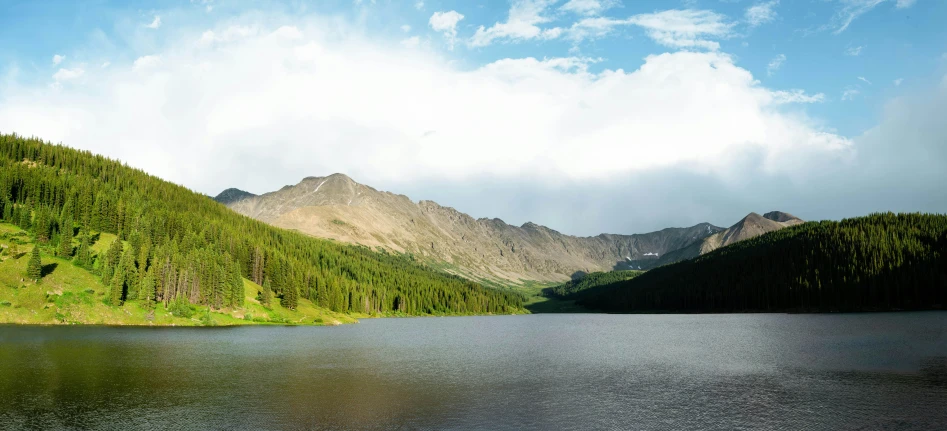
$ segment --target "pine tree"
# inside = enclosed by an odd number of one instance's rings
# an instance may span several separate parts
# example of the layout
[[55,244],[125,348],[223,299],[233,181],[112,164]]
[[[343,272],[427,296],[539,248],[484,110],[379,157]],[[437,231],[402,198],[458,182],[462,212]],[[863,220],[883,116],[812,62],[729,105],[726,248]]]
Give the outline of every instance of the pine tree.
[[112,276],[121,271],[116,268],[118,265],[123,253],[123,245],[120,239],[116,238],[110,245],[106,253],[102,268],[103,280],[104,283],[109,284]]
[[265,307],[270,307],[273,294],[271,283],[269,278],[265,278],[259,300],[261,304]]
[[281,300],[281,305],[288,309],[295,310],[298,305],[298,292],[295,286],[290,285],[283,288],[283,296]]
[[36,240],[42,243],[48,242],[50,238],[49,226],[50,224],[49,213],[48,209],[44,207],[40,207],[36,211],[35,217],[33,223],[33,229]]
[[91,247],[88,233],[82,232],[80,240],[80,244],[75,257],[74,261],[77,266],[87,269],[91,269],[92,267]]
[[31,210],[28,204],[19,208],[20,212],[19,220],[17,225],[22,229],[28,231],[32,229],[32,219]]
[[34,246],[32,251],[31,256],[27,264],[26,274],[28,279],[39,282],[42,277],[42,263],[38,246]]
[[117,266],[112,276],[109,284],[110,288],[110,304],[114,306],[121,306],[124,295],[125,283],[125,275],[122,270],[121,266]]
[[73,233],[73,224],[71,219],[63,219],[60,238],[60,244],[58,251],[59,256],[67,259],[72,256],[73,249],[72,245]]
[[150,302],[154,301],[155,297],[155,290],[156,284],[154,275],[152,271],[148,271],[142,280],[140,285],[138,297],[141,300],[145,301]]
[[129,249],[123,253],[118,266],[120,269],[116,270],[116,274],[120,273],[123,275],[124,287],[124,300],[133,300],[138,299],[138,272],[134,265],[134,253]]

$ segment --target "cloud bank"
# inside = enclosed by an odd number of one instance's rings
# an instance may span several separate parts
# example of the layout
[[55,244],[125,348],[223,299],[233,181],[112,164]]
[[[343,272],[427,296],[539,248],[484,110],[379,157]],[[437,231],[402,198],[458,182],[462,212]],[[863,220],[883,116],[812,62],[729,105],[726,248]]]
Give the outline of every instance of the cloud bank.
[[[733,214],[778,209],[819,217],[839,213],[817,208],[828,192],[854,180],[828,175],[840,172],[859,172],[865,156],[857,141],[836,133],[804,114],[803,104],[821,102],[825,96],[796,89],[768,89],[729,55],[718,52],[671,52],[647,56],[636,70],[608,69],[590,73],[591,58],[507,58],[467,70],[433,52],[368,37],[312,17],[272,28],[234,23],[210,29],[195,29],[132,62],[81,71],[82,82],[62,87],[12,85],[0,91],[0,131],[33,135],[118,158],[149,172],[211,195],[231,186],[259,193],[295,183],[305,176],[343,172],[364,183],[419,199],[432,198],[477,216],[497,216],[512,222],[536,221],[568,233],[633,232],[701,221],[729,223]],[[701,26],[660,27],[658,38],[700,41],[702,34],[723,34],[728,26],[708,16]],[[872,133],[873,145],[879,149],[903,124],[893,120]],[[910,120],[911,101],[891,109],[902,122]],[[437,21],[443,32],[455,27],[458,20]],[[935,138],[937,131],[923,137],[918,146]],[[826,186],[814,179],[826,177],[835,182]],[[870,200],[860,191],[852,199]],[[641,18],[644,27],[657,21]],[[932,118],[924,127],[938,126]]]

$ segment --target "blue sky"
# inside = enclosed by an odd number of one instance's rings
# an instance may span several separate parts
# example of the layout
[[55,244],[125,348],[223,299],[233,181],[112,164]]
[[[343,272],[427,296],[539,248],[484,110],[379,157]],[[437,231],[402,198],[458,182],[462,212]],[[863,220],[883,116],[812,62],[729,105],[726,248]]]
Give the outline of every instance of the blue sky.
[[[140,1],[2,1],[0,10],[0,130],[30,134],[103,153],[208,194],[232,185],[261,193],[312,175],[342,171],[370,185],[453,206],[477,216],[496,216],[517,223],[533,220],[570,233],[629,232],[706,221],[724,225],[746,212],[780,209],[808,218],[837,218],[877,210],[947,211],[943,193],[919,186],[942,180],[943,142],[937,121],[906,124],[941,103],[947,69],[947,2],[932,0],[695,1],[543,0],[489,1],[238,1],[216,0]],[[899,133],[919,135],[916,151],[902,152],[919,160],[894,161],[889,166],[933,166],[900,175],[911,193],[864,189],[882,179],[853,176],[901,145]],[[187,163],[176,160],[167,152],[180,146],[196,153]],[[820,188],[812,178],[843,185]],[[648,202],[645,209],[627,202]]]

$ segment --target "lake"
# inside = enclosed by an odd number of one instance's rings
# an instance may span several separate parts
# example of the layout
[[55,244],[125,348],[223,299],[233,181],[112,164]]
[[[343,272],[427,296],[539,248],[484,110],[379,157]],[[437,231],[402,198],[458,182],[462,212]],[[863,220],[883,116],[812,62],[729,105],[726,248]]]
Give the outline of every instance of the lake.
[[584,314],[388,319],[369,319],[355,325],[329,327],[141,328],[0,326],[0,428],[5,429],[401,429],[575,429],[695,430],[699,429],[880,430],[947,429],[947,312],[826,315],[749,314],[715,315],[616,315]]

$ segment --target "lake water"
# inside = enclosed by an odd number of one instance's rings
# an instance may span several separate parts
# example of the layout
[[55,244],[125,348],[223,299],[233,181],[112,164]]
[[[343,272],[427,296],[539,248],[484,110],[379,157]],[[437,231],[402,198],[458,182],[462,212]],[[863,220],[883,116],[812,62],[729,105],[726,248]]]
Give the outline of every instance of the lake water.
[[685,430],[693,429],[882,430],[947,429],[947,312],[829,315],[546,315],[365,320],[356,325],[333,327],[152,328],[0,326],[0,429],[481,429],[606,429]]

